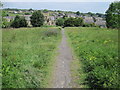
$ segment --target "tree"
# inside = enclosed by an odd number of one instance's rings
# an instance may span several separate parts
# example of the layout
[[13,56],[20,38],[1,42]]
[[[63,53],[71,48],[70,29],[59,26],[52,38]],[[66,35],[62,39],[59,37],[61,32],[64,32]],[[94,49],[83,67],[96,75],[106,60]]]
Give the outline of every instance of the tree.
[[50,11],[46,9],[43,10],[44,13],[48,13]]
[[116,2],[111,3],[107,11],[106,12],[106,23],[108,28],[120,28],[120,1]]
[[43,25],[44,21],[44,15],[40,12],[42,11],[37,10],[39,11],[35,11],[30,18],[32,20],[30,20],[32,25],[34,26],[32,27],[39,27]]
[[65,19],[64,26],[66,27],[70,27],[68,26],[73,27],[74,26],[75,20],[75,19],[71,17],[69,18],[66,20]]
[[75,18],[75,21],[74,26],[78,27],[79,26],[83,26],[83,18]]
[[6,12],[8,11],[3,10],[2,13],[2,17],[8,16],[10,15]]
[[27,27],[27,22],[25,18],[26,17],[20,17],[20,21],[19,24],[20,22],[20,27]]
[[56,20],[56,25],[59,26],[63,26],[64,24],[64,19],[62,18],[60,18]]
[[31,8],[27,11],[33,11],[33,9]]
[[69,17],[71,18],[66,19],[64,23],[64,26],[66,27],[70,26],[71,27],[77,26],[75,27],[82,26],[83,26],[83,19],[81,18],[75,18]]
[[11,25],[13,28],[14,28],[27,27],[27,22],[24,17],[21,17],[17,15],[13,21]]
[[10,27],[10,23],[12,22],[8,22],[6,18],[2,18],[2,28],[6,28]]
[[94,16],[95,14],[90,12],[86,13],[91,16]]
[[80,15],[80,12],[78,11],[77,10],[76,15]]

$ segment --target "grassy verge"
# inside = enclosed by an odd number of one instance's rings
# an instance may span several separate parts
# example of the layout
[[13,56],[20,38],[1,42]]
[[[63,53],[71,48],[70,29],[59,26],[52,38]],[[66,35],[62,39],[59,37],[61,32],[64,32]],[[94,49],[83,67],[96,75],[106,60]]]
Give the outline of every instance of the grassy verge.
[[[76,55],[78,60],[79,60],[79,64],[81,65],[80,67],[79,65],[80,69],[82,65],[82,68],[82,69],[77,70],[79,71],[79,85],[87,85],[91,88],[119,88],[120,86],[119,73],[119,68],[118,51],[118,30],[112,30],[96,28],[84,28],[80,27],[82,28],[65,28],[69,37],[71,41],[72,46]],[[83,70],[83,74],[81,76],[81,70]],[[81,78],[84,82],[85,83],[81,82]]]
[[3,76],[2,79],[3,84],[3,88],[42,88],[47,87],[49,83],[48,82],[50,77],[49,77],[51,73],[51,67],[54,62],[52,61],[54,61],[53,57],[56,55],[55,52],[56,49],[58,44],[61,37],[60,31],[58,28],[54,28],[53,27],[49,28],[23,28],[11,30],[3,30],[3,43],[2,41],[3,47],[3,54],[2,58],[3,62],[2,67],[2,72]]
[[72,80],[71,84],[73,88],[88,88],[88,86],[87,85],[79,84],[80,83],[84,83],[83,77],[86,75],[83,73],[82,65],[80,61],[79,63],[79,60],[77,56],[73,47],[71,39],[68,34],[66,29],[65,32],[65,33],[67,37],[67,41],[71,49],[73,55],[73,59],[70,65],[71,74],[72,78]]

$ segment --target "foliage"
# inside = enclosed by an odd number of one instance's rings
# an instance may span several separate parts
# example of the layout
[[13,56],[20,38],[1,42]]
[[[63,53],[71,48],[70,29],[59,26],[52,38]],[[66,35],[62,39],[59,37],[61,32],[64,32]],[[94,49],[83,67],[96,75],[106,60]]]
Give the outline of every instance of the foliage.
[[[110,30],[105,28],[101,29],[102,28],[86,28],[82,27],[80,28],[66,28],[67,32],[68,35],[71,41],[72,45],[73,48],[75,53],[79,60],[82,64],[82,67],[84,71],[84,75],[83,77],[84,81],[85,82],[81,83],[81,80],[79,84],[87,84],[91,87],[89,88],[120,88],[120,83],[119,72],[120,74],[119,68],[120,64],[118,56],[118,30],[114,30],[110,29]],[[82,78],[81,76],[79,77]],[[81,73],[79,74],[81,75]]]
[[25,15],[31,15],[31,13],[25,13]]
[[59,26],[64,26],[64,19],[62,18],[58,18],[56,21],[56,25]]
[[76,15],[80,15],[80,12],[78,11],[77,10]]
[[30,18],[31,18],[31,23],[33,26],[34,27],[39,27],[43,25],[44,21],[44,16],[41,12],[40,10],[36,11],[35,11]]
[[74,27],[74,24],[75,20],[74,22],[75,19],[71,17],[72,18],[67,18],[69,19],[65,20],[64,25],[66,27],[70,27],[68,26],[73,27]]
[[14,28],[27,27],[27,22],[24,17],[21,17],[17,15],[16,16],[11,25],[13,28]]
[[[60,39],[60,30],[57,28],[21,28],[19,29],[12,30],[14,29],[7,30],[3,30],[2,32],[3,36],[2,44],[3,48],[2,60],[2,76],[3,74],[2,81],[2,87],[5,88],[45,88],[48,83],[47,81],[49,80],[49,72],[53,70],[50,70],[51,62],[53,62],[53,57],[55,56],[55,52],[59,41]],[[52,30],[58,34],[54,35],[49,35],[49,37],[44,34],[51,31]]]
[[75,18],[69,17],[71,18],[66,19],[64,23],[64,26],[67,27],[71,27],[78,26],[76,27],[81,26],[83,25],[83,19],[81,18]]
[[8,12],[4,10],[2,12],[2,17],[9,16]]
[[6,18],[2,18],[2,28],[6,28],[10,27],[11,22],[8,22]]
[[33,9],[31,8],[27,11],[33,11]]
[[84,22],[83,27],[96,27],[95,23],[87,24],[89,23],[85,23]]
[[74,26],[78,27],[79,26],[83,26],[83,18],[75,18],[75,21]]
[[104,14],[100,13],[96,13],[97,16],[100,17],[104,18],[106,16]]
[[116,2],[111,3],[107,11],[106,12],[106,19],[107,27],[110,28],[120,28],[120,1]]
[[42,11],[45,13],[49,12],[49,10],[45,9]]
[[90,12],[86,13],[91,16],[94,16],[95,14]]

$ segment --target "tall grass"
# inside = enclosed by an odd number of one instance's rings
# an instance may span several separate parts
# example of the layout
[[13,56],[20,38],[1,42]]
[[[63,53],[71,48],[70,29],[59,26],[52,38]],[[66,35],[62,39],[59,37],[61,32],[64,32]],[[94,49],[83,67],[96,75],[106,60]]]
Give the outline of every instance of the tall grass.
[[3,74],[2,80],[3,84],[3,88],[41,88],[46,87],[47,83],[47,78],[49,74],[49,70],[50,64],[53,60],[53,58],[55,55],[55,49],[56,49],[58,44],[61,37],[60,34],[60,30],[57,28],[19,28],[21,29],[17,29],[3,30],[3,38],[2,42],[3,46],[2,65],[2,76]]
[[[70,39],[72,44],[72,46],[74,50],[76,55],[81,63],[83,64],[82,67],[84,75],[83,77],[79,76],[81,77],[79,78],[84,78],[84,82],[83,83],[79,82],[79,84],[85,84],[90,86],[88,87],[95,88],[120,88],[120,82],[119,73],[120,73],[119,69],[120,65],[120,62],[118,58],[118,30],[105,29],[104,27],[103,29],[97,28],[84,28],[80,27],[82,28],[65,28]],[[81,73],[81,71],[78,72]]]

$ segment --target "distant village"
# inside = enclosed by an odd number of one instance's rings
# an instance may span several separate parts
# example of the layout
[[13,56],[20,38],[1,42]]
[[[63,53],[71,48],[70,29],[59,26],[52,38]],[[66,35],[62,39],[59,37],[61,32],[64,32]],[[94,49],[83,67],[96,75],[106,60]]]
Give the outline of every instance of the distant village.
[[[45,20],[44,25],[50,25],[55,26],[56,24],[56,20],[59,18],[68,17],[72,17],[74,18],[79,17],[83,18],[84,22],[84,23],[89,24],[93,24],[93,23],[97,26],[102,27],[106,27],[105,15],[103,14],[97,13],[95,14],[90,12],[86,13],[79,13],[75,12],[67,11],[51,10],[49,10],[45,9],[40,11],[43,13],[44,17]],[[2,17],[5,18],[6,18],[9,23],[12,19],[13,21],[16,15],[24,16],[27,21],[29,26],[31,26],[30,19],[30,18],[32,15],[32,13],[36,10],[30,9],[8,9],[10,8],[2,10],[7,14]]]

